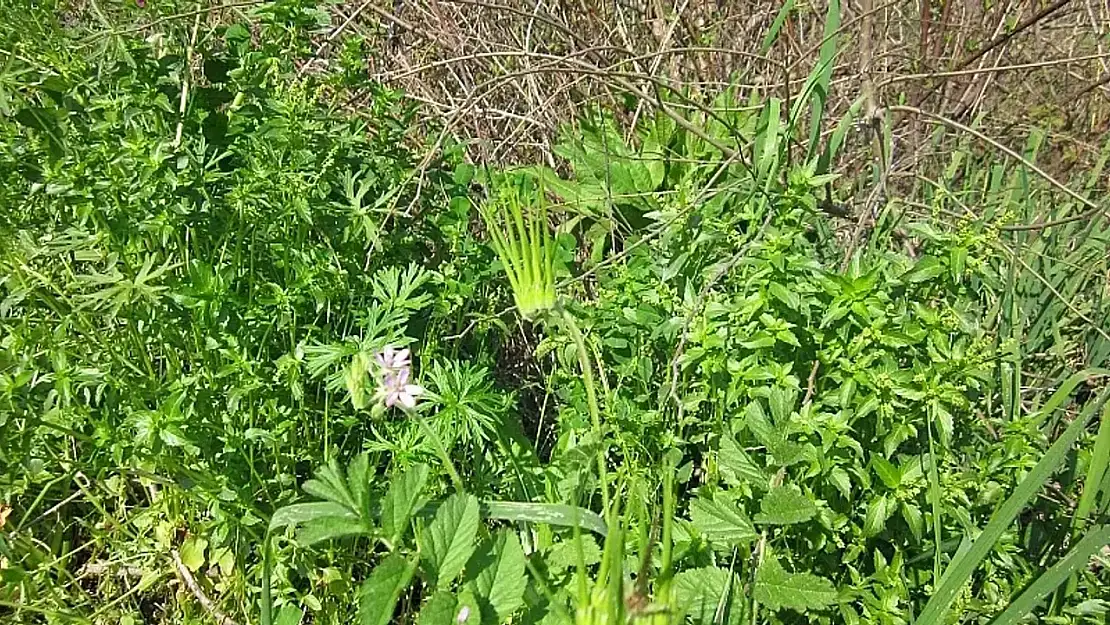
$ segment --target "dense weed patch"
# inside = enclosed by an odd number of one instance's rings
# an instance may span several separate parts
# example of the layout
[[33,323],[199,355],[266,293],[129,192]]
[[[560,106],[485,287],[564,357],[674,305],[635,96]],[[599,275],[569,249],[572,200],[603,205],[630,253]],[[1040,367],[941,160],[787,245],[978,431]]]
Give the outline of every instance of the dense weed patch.
[[[469,161],[464,143],[417,131],[420,112],[405,95],[365,81],[356,43],[343,47],[333,72],[303,72],[326,12],[308,2],[259,3],[214,26],[167,13],[166,31],[145,37],[110,24],[138,7],[87,8],[67,26],[52,7],[4,6],[0,130],[0,616],[21,623],[569,623],[900,623],[1097,621],[1109,606],[1103,547],[1110,542],[1110,413],[1103,369],[1110,354],[1106,297],[1107,225],[1098,181],[1106,155],[1063,192],[1034,169],[1045,135],[1033,132],[1018,160],[965,147],[918,185],[885,187],[865,236],[830,203],[839,153],[871,123],[858,106],[830,121],[825,106],[832,76],[820,62],[794,101],[725,89],[712,97],[661,88],[656,107],[594,108],[560,134],[551,163],[508,166]],[[835,55],[840,6],[829,6],[822,60]],[[372,95],[353,111],[344,96],[354,83]]]

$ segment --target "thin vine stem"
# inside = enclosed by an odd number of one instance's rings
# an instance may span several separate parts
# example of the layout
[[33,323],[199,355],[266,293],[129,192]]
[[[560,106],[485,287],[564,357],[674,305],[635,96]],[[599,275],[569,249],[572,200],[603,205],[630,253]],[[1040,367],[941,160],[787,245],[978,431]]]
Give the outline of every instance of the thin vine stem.
[[596,392],[596,384],[589,352],[582,334],[573,315],[566,310],[562,305],[558,305],[555,311],[557,317],[567,330],[576,347],[579,363],[582,373],[586,394],[588,408],[598,446],[597,461],[603,509],[607,515],[610,508],[609,487],[609,482],[606,457],[600,410]]

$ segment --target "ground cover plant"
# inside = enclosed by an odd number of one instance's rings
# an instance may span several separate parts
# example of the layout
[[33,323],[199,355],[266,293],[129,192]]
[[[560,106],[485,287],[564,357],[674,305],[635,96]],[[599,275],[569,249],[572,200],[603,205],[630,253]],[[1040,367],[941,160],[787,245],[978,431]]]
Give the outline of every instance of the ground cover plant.
[[[445,114],[416,83],[408,93],[372,71],[398,47],[440,4],[347,7],[303,0],[214,3],[0,1],[0,623],[364,623],[712,624],[1104,622],[1110,609],[1110,224],[1105,207],[1108,144],[1062,139],[1059,124],[1014,114],[1016,132],[998,135],[984,95],[957,114],[932,113],[925,90],[890,99],[871,79],[847,101],[835,96],[848,55],[870,68],[873,51],[850,38],[848,28],[873,29],[874,7],[776,5],[754,45],[767,54],[805,30],[815,37],[807,63],[754,87],[743,73],[683,84],[680,63],[641,68],[653,55],[605,65],[596,45],[507,54],[550,66],[502,67],[500,80],[530,102],[545,68],[596,81],[569,95],[575,107],[534,135],[462,119],[460,111],[503,107],[491,83],[471,91],[466,105]],[[531,16],[537,29],[594,35],[556,10],[488,4],[469,26],[480,40],[486,11]],[[1008,20],[1011,39],[1058,11],[1049,5]],[[690,54],[707,54],[732,40],[709,28]],[[1010,39],[979,41],[988,56]],[[672,33],[686,14],[674,7]]]

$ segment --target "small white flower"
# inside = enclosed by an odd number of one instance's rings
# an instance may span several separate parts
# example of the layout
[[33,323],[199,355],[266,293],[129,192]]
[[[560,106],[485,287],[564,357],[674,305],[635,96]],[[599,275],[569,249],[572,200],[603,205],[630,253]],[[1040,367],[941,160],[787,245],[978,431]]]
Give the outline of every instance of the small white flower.
[[407,409],[415,408],[417,398],[426,391],[423,387],[413,384],[408,384],[410,369],[406,367],[399,370],[394,373],[386,373],[383,377],[383,383],[380,392],[384,398],[385,407],[392,407],[398,404]]
[[382,351],[375,355],[375,359],[378,365],[385,370],[392,370],[394,371],[406,368],[410,366],[410,350],[406,348],[398,350],[392,346],[386,346]]
[[459,611],[457,618],[457,623],[461,624],[466,622],[470,614],[470,610],[469,606],[463,606]]

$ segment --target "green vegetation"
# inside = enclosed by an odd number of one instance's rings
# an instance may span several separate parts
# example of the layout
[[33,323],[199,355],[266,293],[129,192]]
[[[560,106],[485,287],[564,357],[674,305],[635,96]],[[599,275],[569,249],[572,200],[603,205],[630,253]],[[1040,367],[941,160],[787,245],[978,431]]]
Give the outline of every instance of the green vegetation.
[[[710,93],[653,85],[653,101],[624,77],[625,108],[589,107],[560,132],[549,161],[476,162],[465,139],[425,119],[410,98],[366,78],[358,38],[341,45],[327,72],[306,72],[329,13],[309,0],[239,3],[215,18],[195,8],[108,3],[42,6],[0,2],[0,622],[37,623],[551,625],[911,624],[1104,622],[1110,612],[1110,234],[1104,169],[1110,146],[1062,182],[1044,171],[1049,132],[1033,128],[1017,151],[945,117],[927,139],[942,155],[899,180],[892,176],[898,106],[871,112],[866,96],[835,112],[830,99],[843,10],[835,0],[822,10],[824,34],[807,77],[787,96],[732,86]],[[875,146],[855,220],[834,218],[838,164],[857,134]],[[795,6],[790,1],[763,37],[769,50]]]

